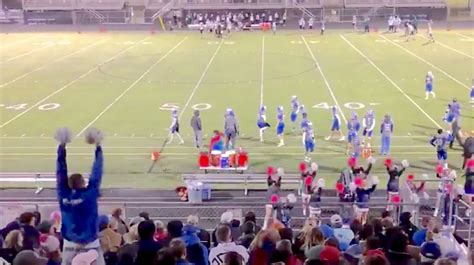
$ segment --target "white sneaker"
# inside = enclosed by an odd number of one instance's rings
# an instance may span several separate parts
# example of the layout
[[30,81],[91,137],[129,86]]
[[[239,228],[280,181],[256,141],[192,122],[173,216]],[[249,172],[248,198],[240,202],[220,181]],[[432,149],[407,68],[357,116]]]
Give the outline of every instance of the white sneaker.
[[343,136],[338,140],[341,141],[345,141],[345,136]]
[[281,142],[276,146],[279,147],[284,146],[284,144],[285,143]]
[[180,143],[178,144],[183,145],[184,143],[184,141],[180,141]]
[[324,140],[329,141],[331,138],[331,136],[328,136],[324,138],[326,139]]

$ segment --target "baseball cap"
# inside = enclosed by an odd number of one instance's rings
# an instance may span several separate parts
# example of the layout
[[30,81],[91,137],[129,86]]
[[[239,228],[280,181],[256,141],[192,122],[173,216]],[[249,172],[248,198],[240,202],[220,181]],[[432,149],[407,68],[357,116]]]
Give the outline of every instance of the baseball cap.
[[53,225],[51,221],[46,220],[41,222],[40,222],[37,227],[36,227],[39,232],[44,234],[48,234],[50,232],[52,225]]
[[77,254],[73,259],[71,265],[91,265],[98,257],[98,252],[95,250],[89,250],[88,252]]
[[337,226],[339,226],[337,227],[342,226],[343,222],[342,221],[342,217],[340,215],[336,214],[335,214],[330,217],[330,222],[333,227]]
[[38,254],[33,251],[29,250],[24,250],[17,254],[17,255],[13,261],[13,265],[46,265],[48,261],[48,259],[39,256]]
[[319,260],[320,258],[320,254],[321,252],[324,248],[324,246],[320,245],[316,245],[318,246],[311,247],[305,254],[306,258],[309,260]]
[[422,244],[420,249],[420,253],[422,256],[423,257],[434,260],[440,257],[441,257],[441,250],[440,245],[432,241],[430,241]]
[[340,252],[336,247],[330,246],[324,246],[323,250],[320,253],[320,260],[325,261],[327,261],[331,263],[336,262],[338,262],[340,258]]
[[40,236],[40,245],[43,250],[49,253],[58,251],[60,248],[60,244],[59,240],[55,236],[49,235],[44,235],[44,234]]

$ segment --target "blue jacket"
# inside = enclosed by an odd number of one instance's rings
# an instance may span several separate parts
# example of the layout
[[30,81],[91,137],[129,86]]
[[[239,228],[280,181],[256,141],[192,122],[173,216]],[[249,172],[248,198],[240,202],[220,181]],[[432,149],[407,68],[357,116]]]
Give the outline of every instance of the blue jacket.
[[209,256],[208,249],[201,243],[199,238],[197,235],[199,229],[191,225],[184,225],[182,232],[183,236],[181,238],[184,242],[186,246],[187,254],[187,260],[191,263],[197,265],[209,265],[208,256]]
[[98,237],[98,200],[103,171],[103,156],[101,147],[97,145],[95,153],[95,159],[87,188],[79,190],[72,190],[68,185],[68,175],[66,159],[66,145],[63,144],[58,147],[57,170],[57,192],[62,218],[62,224],[61,233],[66,240],[76,243],[85,244],[95,241]]

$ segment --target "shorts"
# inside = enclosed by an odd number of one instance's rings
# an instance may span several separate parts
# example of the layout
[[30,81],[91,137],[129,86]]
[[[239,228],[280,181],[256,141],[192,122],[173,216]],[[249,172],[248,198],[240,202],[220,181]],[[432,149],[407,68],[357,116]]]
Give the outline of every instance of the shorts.
[[355,132],[349,132],[348,135],[347,140],[350,144],[356,136],[358,134]]
[[454,118],[454,116],[455,115],[451,114],[447,116],[446,121],[449,123],[453,122]]
[[432,92],[433,88],[433,86],[430,82],[429,84],[426,84],[425,90],[428,92]]
[[177,124],[175,127],[174,125],[171,129],[171,133],[175,134],[173,133],[179,133],[179,127]]
[[236,137],[236,132],[234,131],[227,131],[225,134],[228,139],[232,139]]
[[368,131],[366,127],[363,132],[363,136],[368,136],[369,138],[372,137],[373,133],[373,130]]
[[437,156],[438,160],[447,160],[448,156],[446,151],[444,150],[441,150],[437,151]]
[[312,141],[305,141],[305,148],[306,152],[313,152],[314,150],[314,141],[310,140]]
[[279,122],[281,123],[278,123],[277,128],[277,135],[282,135],[284,131],[285,127],[285,124],[283,122]]
[[297,113],[296,112],[292,112],[290,116],[290,118],[291,122],[295,122],[297,118]]
[[333,121],[331,128],[331,131],[339,131],[340,129],[340,125],[339,121]]
[[257,122],[258,129],[259,127],[260,129],[270,127],[270,124],[266,122]]

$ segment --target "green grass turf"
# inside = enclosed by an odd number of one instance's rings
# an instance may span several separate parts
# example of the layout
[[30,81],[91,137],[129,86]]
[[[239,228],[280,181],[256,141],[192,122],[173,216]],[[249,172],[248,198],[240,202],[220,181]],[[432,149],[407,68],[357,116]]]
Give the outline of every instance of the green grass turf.
[[[420,34],[415,41],[407,43],[397,34],[363,34],[331,30],[323,37],[313,32],[283,31],[276,34],[255,32],[235,33],[221,41],[208,34],[202,36],[195,32],[168,33],[152,35],[142,32],[85,33],[81,34],[62,32],[17,33],[0,36],[1,69],[0,96],[0,172],[53,172],[55,165],[55,143],[52,137],[56,128],[67,125],[77,134],[89,125],[103,129],[107,134],[104,146],[106,159],[104,187],[172,188],[180,182],[180,172],[197,172],[197,150],[193,147],[189,123],[194,107],[212,106],[201,113],[206,136],[216,129],[222,129],[224,112],[229,106],[234,109],[240,122],[241,134],[237,144],[250,153],[250,171],[263,172],[268,165],[281,166],[294,173],[303,157],[300,135],[290,130],[289,115],[290,97],[295,94],[307,108],[317,134],[316,149],[311,158],[319,163],[321,174],[332,186],[341,169],[346,165],[345,143],[324,140],[330,129],[330,110],[311,106],[323,103],[331,106],[338,102],[346,118],[350,117],[353,107],[366,106],[355,110],[361,118],[369,106],[375,110],[378,124],[385,113],[391,113],[395,123],[392,156],[395,160],[407,159],[412,163],[409,173],[433,172],[436,161],[435,152],[428,142],[438,125],[445,127],[442,119],[447,103],[456,96],[462,105],[462,128],[470,134],[474,128],[474,117],[468,93],[473,75],[474,31],[435,31],[438,43],[425,45],[426,39]],[[256,125],[257,112],[261,98],[268,109],[267,114],[269,123],[276,125],[276,106],[283,105],[287,114],[286,146],[278,148],[275,128],[267,129],[264,143],[259,143]],[[160,148],[167,134],[170,118],[169,111],[160,109],[164,104],[180,106],[181,128],[186,143],[167,145],[152,173],[145,174],[151,164],[150,153]],[[79,137],[70,145],[68,157],[71,171],[88,172],[92,161],[92,149]],[[434,71],[436,100],[424,101],[424,74]],[[450,151],[450,164],[460,166],[460,150]],[[377,154],[378,162],[373,171],[383,177],[382,157]],[[378,133],[372,142],[377,152],[380,143]],[[0,183],[3,187],[23,186],[17,183]],[[311,53],[320,65],[318,70]]]

